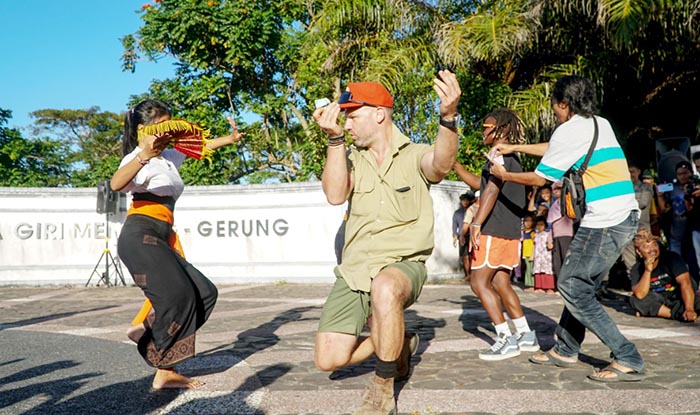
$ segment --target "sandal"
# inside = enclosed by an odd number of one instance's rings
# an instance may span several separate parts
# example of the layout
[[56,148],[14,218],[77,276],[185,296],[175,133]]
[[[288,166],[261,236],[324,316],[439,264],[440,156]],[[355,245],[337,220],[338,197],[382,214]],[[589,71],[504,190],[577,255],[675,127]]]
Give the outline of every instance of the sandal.
[[559,357],[554,355],[551,349],[549,351],[531,356],[528,360],[532,363],[543,365],[551,365],[559,367],[571,367],[575,366],[578,362],[572,362],[564,360]]
[[[634,370],[627,372],[612,366],[608,364],[608,366],[595,373],[587,376],[589,379],[600,382],[606,382],[610,383],[615,382],[634,382],[643,380],[645,377],[645,373]],[[601,377],[600,374],[607,371],[607,372],[614,373],[617,376],[611,377]]]

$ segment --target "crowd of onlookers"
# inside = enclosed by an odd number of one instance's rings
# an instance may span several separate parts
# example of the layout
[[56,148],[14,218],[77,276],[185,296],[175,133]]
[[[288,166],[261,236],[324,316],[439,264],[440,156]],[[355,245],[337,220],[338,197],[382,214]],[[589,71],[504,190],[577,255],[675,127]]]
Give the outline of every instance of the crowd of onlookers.
[[[629,170],[640,212],[639,232],[634,241],[625,247],[615,268],[616,276],[614,293],[607,290],[608,281],[604,282],[598,292],[598,297],[613,298],[620,295],[628,295],[637,316],[658,316],[682,321],[696,319],[686,314],[685,303],[691,302],[695,311],[699,311],[700,295],[697,284],[700,279],[700,177],[694,173],[700,171],[700,151],[692,156],[693,164],[684,160],[675,165],[675,179],[670,183],[657,184],[649,171],[630,163]],[[529,189],[527,206],[522,217],[521,264],[512,270],[512,281],[522,286],[524,290],[538,293],[557,294],[556,281],[575,231],[574,221],[562,215],[560,206],[561,182],[556,182]],[[466,281],[470,280],[470,247],[469,228],[479,204],[479,192],[468,191],[460,196],[460,206],[453,214],[453,243],[458,246]]]

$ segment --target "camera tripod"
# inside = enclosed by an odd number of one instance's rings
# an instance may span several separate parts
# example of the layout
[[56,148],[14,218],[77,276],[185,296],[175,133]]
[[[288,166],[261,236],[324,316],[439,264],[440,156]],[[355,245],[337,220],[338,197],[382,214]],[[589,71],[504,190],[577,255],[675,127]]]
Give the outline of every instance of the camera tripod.
[[[126,286],[125,281],[119,260],[113,256],[109,248],[109,238],[110,240],[108,212],[105,216],[106,227],[105,248],[102,253],[89,278],[85,285],[88,286],[94,275],[98,275],[99,279],[96,284],[98,287],[103,281],[106,286],[117,285],[121,282],[122,285]],[[111,283],[110,278],[110,262],[114,269],[115,276],[114,280],[114,284]],[[98,270],[104,258],[104,271],[100,274]]]

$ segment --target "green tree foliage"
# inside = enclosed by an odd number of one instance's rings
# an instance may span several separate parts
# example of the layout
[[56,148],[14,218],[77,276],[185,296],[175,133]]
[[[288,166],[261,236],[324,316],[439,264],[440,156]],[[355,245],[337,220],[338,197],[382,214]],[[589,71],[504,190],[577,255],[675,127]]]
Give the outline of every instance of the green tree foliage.
[[540,141],[548,137],[554,125],[549,102],[549,94],[554,81],[563,74],[579,73],[596,81],[602,114],[612,121],[630,158],[643,166],[654,160],[654,138],[680,136],[695,138],[699,116],[697,111],[684,104],[693,101],[700,91],[699,72],[700,64],[698,27],[700,22],[700,0],[496,0],[480,2],[474,14],[443,25],[440,33],[444,53],[454,61],[467,60],[474,70],[488,79],[503,81],[512,91],[506,102],[521,113],[528,126],[531,141]]
[[[454,59],[441,49],[440,29],[454,18],[473,12],[479,2],[467,1],[360,0],[337,0],[323,3],[312,17],[305,45],[300,51],[302,64],[297,74],[299,80],[309,80],[308,88],[323,86],[318,92],[337,97],[346,83],[369,80],[377,81],[387,86],[395,99],[394,121],[415,142],[432,143],[438,128],[437,96],[433,90],[433,81],[437,68],[450,68],[457,73],[463,92],[459,110],[466,122],[463,128],[458,159],[469,170],[477,172],[483,163],[480,120],[491,110],[503,105],[505,96],[510,92],[500,81],[487,79],[474,72],[466,60]],[[450,175],[449,179],[456,179],[456,175]]]
[[121,140],[123,128],[123,120],[119,114],[101,111],[99,107],[92,107],[84,110],[68,110],[44,109],[33,112],[31,116],[35,119],[32,131],[33,135],[54,142],[67,153],[61,165],[62,172],[66,185],[78,187],[87,187],[96,186],[98,182],[109,179],[118,167],[121,159]]
[[69,185],[65,171],[67,152],[60,142],[48,138],[42,139],[28,140],[22,137],[19,130],[5,127],[11,116],[11,111],[0,108],[0,186],[15,187],[52,187]]
[[[465,7],[473,8],[473,2],[452,1],[433,4],[416,1],[355,1],[341,0],[322,2],[301,0],[271,1],[172,1],[164,0],[143,9],[144,26],[136,33],[124,37],[124,68],[133,70],[141,56],[154,59],[166,53],[176,59],[179,65],[177,79],[154,83],[148,95],[167,101],[178,115],[204,125],[213,125],[223,112],[255,114],[260,120],[244,126],[246,135],[239,147],[214,162],[216,168],[188,164],[183,171],[186,182],[200,183],[205,178],[235,182],[244,177],[249,182],[274,179],[288,181],[319,177],[325,157],[325,138],[311,120],[313,101],[321,97],[337,98],[348,81],[375,80],[386,84],[396,99],[395,121],[414,141],[430,143],[437,132],[437,97],[432,88],[435,66],[439,60],[434,35],[439,26],[447,21],[449,15]],[[469,91],[479,100],[478,111],[500,105],[490,100],[495,97],[502,102],[503,96],[489,90],[494,83],[475,80],[472,84],[482,89]],[[471,123],[466,129],[465,143],[479,144],[480,140]],[[468,119],[474,121],[484,114],[469,114]],[[196,109],[203,106],[211,109],[212,115]],[[471,75],[460,68],[460,75],[468,79]],[[465,165],[473,165],[467,158]]]
[[141,55],[151,58],[166,54],[175,58],[179,63],[176,79],[152,84],[149,96],[159,98],[172,106],[174,114],[211,129],[214,134],[228,134],[228,125],[222,115],[228,111],[239,117],[242,113],[258,115],[259,120],[248,125],[240,122],[246,136],[236,149],[227,148],[217,153],[212,164],[188,162],[182,171],[185,182],[198,184],[235,183],[245,177],[247,182],[264,181],[272,177],[287,181],[307,179],[312,173],[303,169],[303,144],[307,138],[303,130],[308,122],[297,107],[298,100],[293,91],[288,65],[289,51],[298,40],[297,27],[304,19],[304,3],[299,1],[186,1],[164,0],[144,8],[142,17],[144,24],[138,33],[122,38],[125,49],[123,60],[124,68],[133,70]]

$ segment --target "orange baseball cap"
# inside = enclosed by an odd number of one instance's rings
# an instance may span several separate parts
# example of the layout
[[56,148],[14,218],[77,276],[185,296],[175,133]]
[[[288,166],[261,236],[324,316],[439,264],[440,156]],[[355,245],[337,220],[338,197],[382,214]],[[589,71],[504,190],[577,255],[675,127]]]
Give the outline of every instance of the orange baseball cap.
[[338,102],[341,109],[353,109],[361,107],[365,105],[377,107],[378,106],[393,108],[393,98],[386,88],[380,84],[375,82],[361,82],[357,83],[349,83],[346,91],[342,93]]

